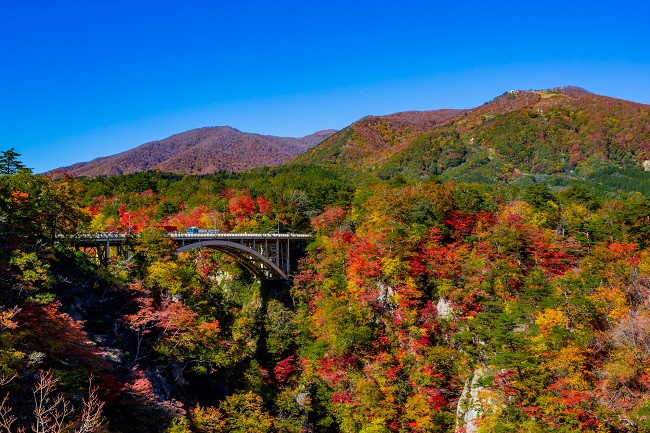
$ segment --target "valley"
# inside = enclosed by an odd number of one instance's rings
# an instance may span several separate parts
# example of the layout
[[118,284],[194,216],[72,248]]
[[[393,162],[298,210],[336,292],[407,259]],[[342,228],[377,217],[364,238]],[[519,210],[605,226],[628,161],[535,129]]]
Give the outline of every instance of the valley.
[[[414,111],[362,118],[340,131],[320,132],[275,163],[252,149],[271,145],[235,138],[211,147],[213,132],[239,138],[232,128],[189,131],[195,146],[175,136],[116,156],[42,175],[33,174],[14,150],[0,152],[0,365],[1,381],[0,426],[7,431],[53,421],[34,410],[34,392],[45,377],[63,397],[42,400],[63,419],[61,431],[200,433],[207,432],[578,432],[650,432],[650,201],[650,106],[567,87],[545,90],[507,92],[478,107],[461,110]],[[247,247],[277,265],[282,258],[280,240],[305,234],[305,246],[292,260],[288,279],[264,277],[242,259]],[[79,235],[114,233],[130,252],[121,256],[106,237],[109,254],[83,250]],[[227,153],[269,164],[216,164],[214,157]],[[180,251],[177,243],[196,235],[205,245]],[[202,161],[200,166],[180,162],[180,149]],[[226,245],[227,236],[240,239],[240,248]]]

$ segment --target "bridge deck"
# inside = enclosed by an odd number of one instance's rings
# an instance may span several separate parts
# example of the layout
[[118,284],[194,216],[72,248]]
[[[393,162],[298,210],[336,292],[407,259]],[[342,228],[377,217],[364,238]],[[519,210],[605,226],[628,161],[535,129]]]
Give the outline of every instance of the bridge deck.
[[[277,234],[273,233],[194,233],[172,232],[167,235],[172,239],[178,241],[188,240],[192,241],[211,240],[277,240],[307,240],[314,237],[310,234],[284,233]],[[77,241],[93,243],[110,241],[112,243],[124,242],[130,236],[137,236],[137,234],[131,235],[126,233],[110,232],[98,232],[96,233],[81,233],[73,237]]]
[[[207,247],[217,249],[234,257],[243,264],[262,278],[272,279],[277,278],[288,279],[292,266],[292,261],[295,265],[296,252],[299,256],[304,254],[304,244],[314,236],[307,234],[285,233],[216,233],[212,232],[192,233],[172,232],[167,235],[178,245],[177,252],[183,252],[191,249]],[[118,255],[130,257],[130,240],[137,237],[137,233],[132,234],[113,232],[100,232],[78,234],[73,241],[79,248],[89,248],[94,250],[101,263],[107,263],[111,257],[111,247]]]

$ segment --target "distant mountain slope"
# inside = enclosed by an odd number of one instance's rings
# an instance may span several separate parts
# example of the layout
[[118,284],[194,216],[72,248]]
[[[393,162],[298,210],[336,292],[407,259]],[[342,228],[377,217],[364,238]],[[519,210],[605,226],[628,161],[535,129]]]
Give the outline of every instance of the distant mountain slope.
[[563,87],[550,90],[507,92],[491,101],[471,110],[445,110],[399,113],[387,116],[366,117],[333,135],[315,147],[295,158],[291,162],[341,166],[351,171],[386,179],[401,175],[413,179],[424,179],[432,175],[439,175],[445,180],[488,182],[510,182],[527,178],[539,180],[549,176],[564,179],[607,183],[613,186],[625,182],[630,186],[642,171],[650,170],[650,106],[594,94],[577,87]]
[[287,163],[336,167],[352,178],[390,178],[401,175],[411,179],[424,179],[434,174],[445,180],[508,183],[529,179],[561,182],[578,180],[606,184],[615,189],[626,183],[625,189],[633,191],[634,183],[641,175],[650,177],[650,106],[594,94],[578,87],[563,87],[550,90],[507,92],[489,102],[470,110],[411,111],[381,116],[368,116],[339,131],[322,131],[303,138],[283,138],[244,133],[229,127],[201,128],[149,143],[119,154],[63,168],[73,175],[104,176],[155,169],[185,174],[209,173],[220,169],[236,171],[265,166],[275,166]]
[[67,172],[75,176],[107,176],[133,173],[148,170],[157,170],[186,174],[202,174],[214,172],[218,170],[239,171],[259,167],[280,165],[332,135],[336,130],[325,130],[300,138],[291,138],[245,133],[227,126],[201,128],[177,134],[162,140],[149,142],[130,150],[114,155],[95,159],[89,162],[80,163],[54,170]]
[[297,163],[324,164],[340,164],[358,169],[371,170],[379,167],[392,155],[407,147],[419,134],[430,130],[464,114],[467,110],[460,110],[442,109],[444,110],[402,112],[383,116],[371,116],[365,117],[333,135],[319,145],[295,158],[292,162]]
[[570,176],[579,174],[584,177],[604,166],[641,170],[649,166],[650,152],[650,106],[593,94],[583,89],[571,87],[542,91],[512,91],[468,112],[443,127],[421,134],[410,146],[391,156],[377,172],[378,176],[387,178],[400,174],[413,178],[422,178],[434,174],[450,179],[469,181],[510,181],[524,175],[559,175]]

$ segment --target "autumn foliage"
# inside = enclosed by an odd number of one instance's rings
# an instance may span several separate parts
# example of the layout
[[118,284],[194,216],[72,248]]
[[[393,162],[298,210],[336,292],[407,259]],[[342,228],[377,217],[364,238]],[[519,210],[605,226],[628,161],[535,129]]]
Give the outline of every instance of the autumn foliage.
[[[14,380],[4,385],[10,396],[0,407],[0,416],[15,416],[17,425],[30,425],[34,386],[42,376],[61,390],[62,400],[51,399],[69,421],[65,429],[77,429],[88,401],[103,401],[102,416],[88,416],[95,428],[110,432],[460,432],[650,432],[650,201],[636,190],[609,188],[624,175],[608,175],[604,185],[578,178],[568,170],[610,170],[583,156],[585,136],[595,139],[594,155],[607,163],[622,152],[621,167],[631,171],[647,151],[643,145],[627,156],[629,141],[646,139],[648,129],[632,120],[641,108],[607,100],[607,107],[587,107],[574,91],[509,94],[471,112],[414,113],[382,118],[372,117],[332,137],[311,155],[333,163],[344,158],[362,162],[360,171],[293,165],[249,172],[185,176],[152,172],[98,179],[44,178],[22,172],[0,177],[0,275],[2,286],[0,316],[0,373]],[[262,281],[234,258],[208,248],[178,254],[167,232],[171,227],[181,231],[193,226],[225,232],[310,232],[313,236],[289,282]],[[101,267],[91,252],[75,251],[74,233],[91,230],[128,232],[130,258],[116,256]],[[623,111],[617,127],[604,128],[588,119],[606,123],[614,110]],[[476,183],[464,181],[489,176],[490,182]]]

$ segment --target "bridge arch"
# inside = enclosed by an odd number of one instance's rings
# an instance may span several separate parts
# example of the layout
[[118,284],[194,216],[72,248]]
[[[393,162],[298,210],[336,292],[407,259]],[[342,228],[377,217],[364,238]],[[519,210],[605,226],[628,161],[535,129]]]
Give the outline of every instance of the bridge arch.
[[288,276],[273,262],[259,252],[242,244],[234,242],[218,240],[207,240],[193,243],[177,248],[176,253],[184,252],[193,249],[205,247],[209,247],[227,254],[235,259],[248,269],[261,278],[268,279],[280,279],[289,280]]

